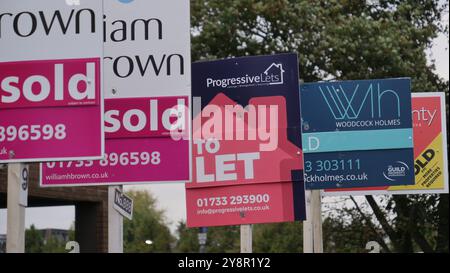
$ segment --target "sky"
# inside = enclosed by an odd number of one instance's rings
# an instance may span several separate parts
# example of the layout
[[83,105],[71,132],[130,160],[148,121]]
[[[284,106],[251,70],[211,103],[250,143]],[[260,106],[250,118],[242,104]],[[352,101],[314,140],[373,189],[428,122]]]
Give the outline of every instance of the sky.
[[[449,80],[449,39],[443,34],[441,34],[434,40],[432,49],[428,52],[429,56],[429,60],[434,59],[435,60],[436,70],[435,72],[444,79]],[[447,8],[447,14],[444,16],[443,21],[448,27],[449,23],[449,14]]]
[[[158,208],[166,211],[167,221],[173,234],[175,234],[176,227],[178,222],[186,219],[184,184],[158,184],[157,185],[135,186],[125,186],[124,190],[131,189],[148,190],[158,199]],[[26,228],[33,224],[39,229],[50,228],[67,229],[73,224],[75,217],[75,210],[73,206],[65,207],[52,207],[30,208],[26,208]],[[428,53],[430,59],[435,59],[436,73],[446,80],[449,80],[449,43],[447,37],[442,34],[434,40],[432,49]],[[0,234],[6,234],[6,209],[0,209]],[[448,26],[449,19],[448,12],[444,20]]]

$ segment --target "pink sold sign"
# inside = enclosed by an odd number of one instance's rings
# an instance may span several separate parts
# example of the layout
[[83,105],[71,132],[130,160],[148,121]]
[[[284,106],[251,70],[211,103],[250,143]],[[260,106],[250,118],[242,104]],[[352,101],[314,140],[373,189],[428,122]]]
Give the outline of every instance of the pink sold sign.
[[[99,1],[103,4],[104,10],[101,17],[103,21],[98,24],[96,29],[104,30],[101,41],[104,52],[104,80],[105,110],[104,114],[105,142],[105,154],[102,160],[92,161],[52,162],[41,164],[41,185],[48,186],[134,184],[154,182],[185,182],[190,180],[189,112],[187,110],[191,92],[191,75],[189,7],[189,1],[177,1],[177,13],[173,9],[173,1]],[[158,33],[158,28],[136,27],[131,35],[124,35],[118,44],[116,26],[117,21],[133,26],[139,21],[143,21],[144,25],[150,21],[164,23],[164,39],[148,33]],[[82,18],[81,29],[86,26],[84,10],[82,15],[74,18]],[[92,1],[82,1],[82,4],[91,4]]]
[[189,181],[189,156],[188,97],[153,97],[151,98],[139,98],[111,99],[105,100],[105,130],[106,134],[105,155],[102,160],[91,161],[49,162],[41,165],[41,186],[107,185],[117,184],[158,182],[169,181]]
[[97,158],[101,156],[103,143],[101,92],[100,58],[52,60],[36,61],[8,62],[0,63],[0,162],[25,162],[81,158]]
[[25,162],[39,162],[63,160],[85,160],[101,158],[104,152],[103,105],[103,78],[102,74],[103,60],[103,0],[82,1],[75,5],[69,5],[67,1],[41,0],[0,0],[0,163]]

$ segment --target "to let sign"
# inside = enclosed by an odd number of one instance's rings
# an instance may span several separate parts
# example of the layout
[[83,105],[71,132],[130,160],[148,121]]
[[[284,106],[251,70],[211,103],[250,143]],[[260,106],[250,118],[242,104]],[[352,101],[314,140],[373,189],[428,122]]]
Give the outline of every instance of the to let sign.
[[302,166],[300,130],[300,116],[298,86],[298,63],[296,54],[281,54],[277,55],[248,57],[206,62],[193,63],[193,156],[193,182],[186,184],[187,226],[194,227],[264,223],[301,220],[305,218],[305,209]]
[[102,157],[104,146],[102,80],[101,74],[103,53],[102,32],[103,5],[101,0],[91,1],[83,1],[78,5],[69,5],[64,1],[45,0],[41,1],[25,0],[2,0],[0,6],[0,162],[24,162],[81,159],[97,159]]

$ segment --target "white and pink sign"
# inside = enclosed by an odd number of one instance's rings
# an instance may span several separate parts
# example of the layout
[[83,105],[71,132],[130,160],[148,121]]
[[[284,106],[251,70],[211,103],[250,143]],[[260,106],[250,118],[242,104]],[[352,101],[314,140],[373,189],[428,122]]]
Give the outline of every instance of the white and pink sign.
[[191,158],[191,148],[189,136],[190,120],[189,104],[191,93],[191,78],[189,1],[181,0],[168,1],[156,0],[145,0],[125,1],[109,0],[104,2],[104,15],[103,19],[104,39],[105,112],[104,117],[105,139],[105,156],[100,160],[91,160],[67,162],[49,162],[41,165],[41,186],[76,186],[155,183],[162,182],[190,182]]
[[103,38],[101,29],[103,12],[102,0],[86,1],[77,6],[67,5],[65,1],[2,0],[0,4],[0,131],[0,163],[66,160],[88,160],[101,158],[104,150],[102,78]]
[[170,181],[177,182],[189,180],[189,143],[188,110],[189,102],[188,97],[154,97],[150,98],[137,98],[111,99],[105,100],[105,117],[106,149],[104,159],[96,160],[60,162],[48,162],[41,165],[41,186],[66,186],[128,184],[134,184],[154,182],[165,182]]

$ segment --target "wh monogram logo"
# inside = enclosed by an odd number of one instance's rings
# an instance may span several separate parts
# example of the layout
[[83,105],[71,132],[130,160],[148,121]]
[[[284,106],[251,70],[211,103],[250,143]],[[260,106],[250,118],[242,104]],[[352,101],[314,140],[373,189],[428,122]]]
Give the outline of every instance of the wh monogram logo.
[[70,6],[76,6],[80,5],[80,0],[66,0],[66,4]]
[[[370,107],[371,118],[381,118],[382,114],[382,98],[385,96],[395,103],[397,107],[397,116],[400,117],[400,99],[397,93],[393,90],[387,90],[381,91],[380,84],[370,84],[361,102],[358,104],[355,98],[357,94],[365,93],[357,91],[361,85],[357,84],[352,94],[347,93],[342,86],[336,87],[331,85],[324,88],[319,87],[321,93],[335,120],[354,119],[358,119],[364,106]],[[377,91],[373,91],[376,87]]]

